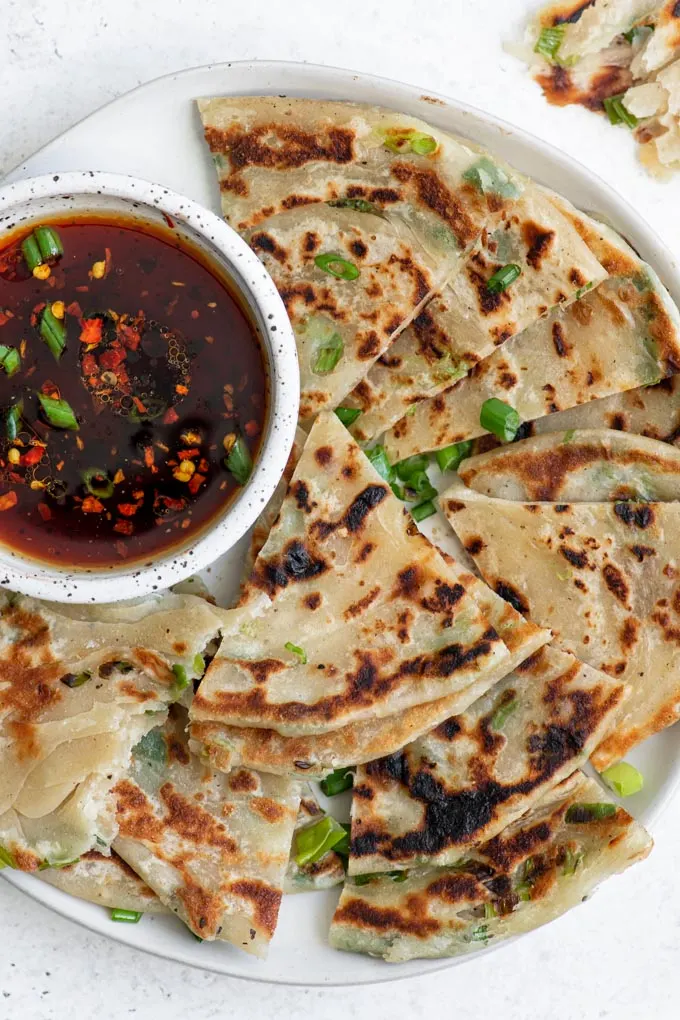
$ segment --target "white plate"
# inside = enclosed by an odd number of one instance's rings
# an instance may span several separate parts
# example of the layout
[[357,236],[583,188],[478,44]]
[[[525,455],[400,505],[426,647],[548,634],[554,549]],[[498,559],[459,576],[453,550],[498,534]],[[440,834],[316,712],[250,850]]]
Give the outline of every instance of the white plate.
[[[215,65],[185,71],[156,80],[116,100],[47,145],[9,175],[7,181],[34,174],[93,169],[132,174],[169,187],[219,211],[217,182],[192,99],[215,94],[280,94],[354,100],[389,106],[422,118],[485,145],[528,174],[564,195],[580,208],[597,212],[619,230],[655,269],[680,304],[680,273],[669,251],[643,221],[605,183],[570,158],[537,139],[474,109],[396,82],[339,69],[283,62],[255,62]],[[336,952],[328,946],[326,937],[338,891],[285,897],[279,925],[267,962],[256,961],[226,944],[197,943],[176,919],[146,917],[136,926],[111,923],[104,909],[78,901],[26,875],[3,872],[7,879],[47,906],[97,932],[134,947],[186,964],[248,979],[307,985],[351,985],[417,975],[457,964],[464,961],[417,961],[403,965],[390,965],[361,956]],[[643,771],[646,790],[625,804],[649,828],[680,782],[680,725],[650,739],[630,757]],[[203,574],[211,589],[226,604],[236,590],[244,548],[243,542]],[[446,534],[443,526],[435,522],[437,540]],[[608,920],[602,915],[603,935]]]

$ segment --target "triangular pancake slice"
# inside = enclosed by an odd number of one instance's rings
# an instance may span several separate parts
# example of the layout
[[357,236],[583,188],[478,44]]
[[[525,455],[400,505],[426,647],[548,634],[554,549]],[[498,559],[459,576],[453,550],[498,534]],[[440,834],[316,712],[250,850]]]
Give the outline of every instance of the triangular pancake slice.
[[624,702],[627,691],[623,684],[581,663],[571,655],[549,645],[542,648],[464,712],[452,717],[396,754],[361,767],[356,773],[352,806],[352,831],[349,874],[364,874],[421,865],[446,865],[465,857],[470,847],[487,840],[527,811],[552,788],[583,765],[609,727],[613,713]]
[[[598,285],[608,275],[572,223],[542,189],[531,186],[509,211],[501,213],[493,229],[489,229],[442,293],[432,299],[345,400],[345,404],[363,411],[351,429],[359,440],[368,440],[391,426],[423,398],[431,398],[446,389],[507,342],[546,316],[553,307],[564,308],[587,290]],[[521,274],[503,291],[495,294],[487,284],[490,278],[509,264],[518,266]]]
[[184,711],[176,708],[164,728],[152,731],[135,748],[130,772],[114,786],[119,832],[113,846],[116,851],[153,890],[157,895],[200,939],[228,941],[258,956],[264,956],[276,926],[292,838],[300,802],[300,788],[298,783],[240,768],[227,775],[210,771],[189,751]]
[[453,271],[453,263],[435,262],[404,223],[351,209],[333,208],[322,204],[297,208],[265,221],[245,236],[269,272],[283,300],[295,334],[301,377],[300,419],[308,419],[326,407],[334,407],[348,393]]
[[401,504],[334,414],[323,414],[315,421],[277,522],[255,566],[249,588],[259,590],[274,603],[259,610],[249,605],[233,612],[219,652],[210,667],[192,704],[192,721],[275,729],[287,736],[321,733],[355,722],[387,716],[463,690],[508,659],[508,650],[436,549],[419,532]]
[[113,804],[108,791],[127,766],[131,747],[152,727],[158,725],[168,704],[179,699],[203,669],[202,653],[219,633],[224,612],[193,596],[168,595],[118,607],[60,607],[26,598],[0,593],[0,845],[16,867],[33,871],[43,864],[61,864],[109,842],[115,829]]
[[348,879],[331,925],[330,942],[334,948],[378,956],[394,964],[416,958],[437,958],[463,955],[494,945],[504,939],[536,929],[581,903],[602,881],[648,856],[653,844],[649,835],[621,806],[614,805],[598,783],[579,773],[566,780],[536,807],[474,853],[459,868],[413,869],[403,881],[394,881],[393,876],[378,876],[360,885]]
[[192,746],[207,758],[214,767],[227,771],[239,765],[279,774],[297,775],[301,778],[321,778],[339,767],[359,764],[393,753],[454,714],[465,709],[499,679],[549,641],[551,632],[537,628],[477,578],[453,564],[449,565],[508,648],[509,658],[500,662],[496,674],[486,671],[479,679],[459,693],[407,709],[398,715],[351,724],[322,734],[294,737],[287,737],[271,729],[232,727],[217,723],[195,722],[192,727]]
[[680,718],[680,658],[678,654],[680,610],[680,503],[607,502],[595,503],[523,503],[485,497],[456,482],[441,498],[441,505],[459,539],[473,557],[487,583],[534,622],[552,629],[556,641],[588,664],[630,684],[633,691],[615,719],[612,731],[591,757],[598,771],[623,758],[631,747]]

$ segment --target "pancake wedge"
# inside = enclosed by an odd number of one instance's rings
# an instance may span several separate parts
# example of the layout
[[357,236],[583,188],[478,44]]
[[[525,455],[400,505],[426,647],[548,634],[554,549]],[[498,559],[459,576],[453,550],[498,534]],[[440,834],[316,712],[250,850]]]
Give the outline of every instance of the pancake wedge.
[[139,876],[113,851],[108,857],[97,851],[88,851],[78,860],[62,868],[46,870],[38,873],[37,877],[62,891],[85,901],[107,908],[128,910],[150,914],[168,914],[169,910]]
[[500,679],[550,640],[550,632],[537,628],[477,578],[463,570],[452,562],[450,568],[504,642],[510,658],[501,660],[495,672],[486,672],[461,692],[407,709],[398,715],[351,724],[325,733],[288,738],[272,729],[237,727],[208,722],[194,722],[192,728],[192,747],[207,758],[214,767],[227,771],[239,764],[277,774],[297,775],[301,778],[322,778],[336,768],[363,763],[395,752],[455,713],[463,710]]
[[287,310],[295,334],[301,375],[300,419],[310,418],[320,410],[338,404],[453,271],[451,262],[436,263],[405,224],[363,212],[321,204],[297,208],[262,222],[245,237],[273,278]]
[[530,438],[465,460],[459,468],[460,479],[470,488],[485,495],[509,500],[566,503],[586,501],[592,503],[603,500],[680,501],[680,451],[656,440],[612,430],[579,430],[573,433],[551,433]]
[[419,532],[400,503],[334,414],[323,414],[315,422],[274,528],[256,563],[248,588],[261,593],[261,611],[248,604],[233,613],[223,632],[223,643],[192,703],[192,721],[275,729],[287,736],[321,733],[355,722],[379,718],[459,692],[508,661],[509,651],[440,554]]
[[454,716],[398,753],[358,768],[354,784],[349,874],[364,874],[421,865],[445,865],[461,859],[471,847],[492,837],[530,809],[545,793],[583,765],[608,729],[613,715],[628,694],[624,685],[548,644],[528,659],[464,712]]
[[202,653],[219,633],[223,612],[193,596],[168,595],[116,607],[58,607],[31,599],[4,594],[0,596],[0,845],[19,869],[34,870],[45,863],[60,865],[109,842],[115,833],[114,806],[108,792],[128,763],[131,748],[144,734],[162,720],[168,704],[180,698],[203,669]]
[[623,501],[558,503],[515,502],[483,496],[456,482],[442,497],[442,508],[488,584],[536,623],[551,628],[558,643],[588,664],[630,684],[631,694],[614,718],[612,729],[591,757],[598,771],[623,758],[629,749],[680,718],[680,660],[678,656],[678,607],[680,603],[677,565],[680,560],[680,504]]
[[359,886],[351,879],[346,884],[331,925],[330,942],[334,948],[378,956],[393,964],[416,958],[441,958],[472,953],[510,937],[533,930],[577,906],[604,880],[648,856],[652,846],[651,836],[621,807],[614,805],[598,783],[578,773],[563,782],[535,808],[469,856],[460,868],[412,869],[402,882],[380,875]]
[[239,768],[228,776],[210,771],[189,751],[186,730],[186,713],[178,707],[163,728],[153,730],[135,747],[130,772],[114,786],[119,832],[113,848],[200,939],[228,941],[254,955],[264,956],[275,930],[292,839],[300,801],[299,784]]

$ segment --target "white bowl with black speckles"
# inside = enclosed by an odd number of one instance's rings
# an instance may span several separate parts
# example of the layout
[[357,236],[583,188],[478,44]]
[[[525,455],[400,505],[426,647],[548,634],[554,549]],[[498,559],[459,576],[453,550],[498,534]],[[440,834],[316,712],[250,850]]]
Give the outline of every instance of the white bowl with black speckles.
[[111,567],[71,568],[32,559],[2,543],[2,522],[0,518],[0,585],[29,595],[64,602],[110,602],[138,597],[180,581],[202,569],[229,550],[251,527],[271,496],[285,466],[295,433],[299,400],[299,371],[294,337],[285,308],[271,278],[253,252],[233,229],[205,207],[160,185],[123,175],[91,171],[61,173],[26,179],[0,189],[0,242],[21,227],[72,214],[124,215],[141,223],[168,225],[168,216],[179,238],[198,248],[207,260],[228,276],[249,311],[263,350],[269,383],[269,407],[260,451],[248,483],[232,502],[201,532],[151,561],[122,562]]

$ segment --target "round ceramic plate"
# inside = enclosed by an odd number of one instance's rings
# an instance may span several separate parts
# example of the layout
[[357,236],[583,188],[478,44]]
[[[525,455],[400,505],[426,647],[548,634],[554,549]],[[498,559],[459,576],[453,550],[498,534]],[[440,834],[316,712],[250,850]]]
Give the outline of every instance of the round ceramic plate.
[[[610,188],[575,161],[533,137],[476,110],[407,85],[344,70],[295,63],[257,62],[215,65],[189,70],[149,83],[106,106],[46,146],[8,176],[8,181],[31,175],[79,169],[93,169],[132,174],[169,187],[219,212],[218,187],[193,101],[197,97],[224,94],[272,94],[329,98],[384,105],[422,118],[488,147],[524,172],[569,198],[574,204],[607,220],[635,246],[642,258],[651,264],[680,304],[680,273],[672,256],[645,223]],[[224,943],[198,943],[177,919],[144,917],[135,927],[112,923],[105,910],[70,897],[29,876],[4,872],[9,881],[36,899],[82,925],[126,944],[186,964],[252,980],[309,985],[352,985],[412,976],[459,964],[464,960],[417,961],[399,966],[330,949],[326,935],[338,896],[337,890],[285,897],[278,927],[267,962],[257,960]],[[652,826],[680,780],[680,727],[676,726],[650,739],[630,757],[645,775],[645,790],[625,804],[647,827]],[[237,589],[245,547],[243,541],[202,575],[215,595],[226,606]],[[444,520],[429,519],[427,532],[443,546],[453,538]],[[604,936],[608,919],[602,916]]]

